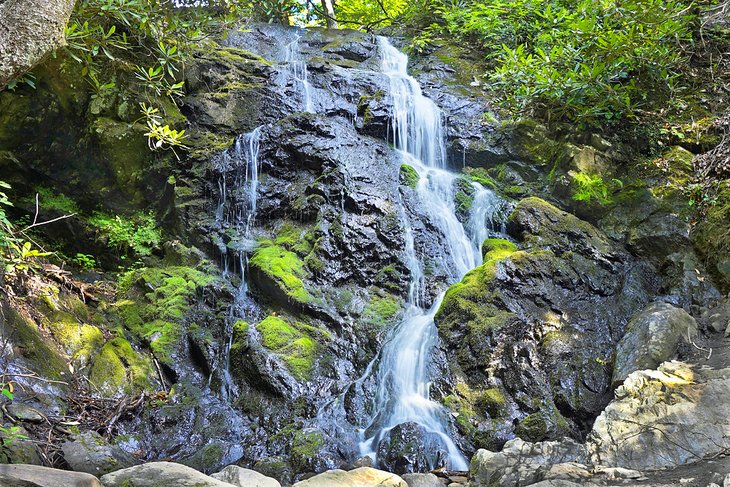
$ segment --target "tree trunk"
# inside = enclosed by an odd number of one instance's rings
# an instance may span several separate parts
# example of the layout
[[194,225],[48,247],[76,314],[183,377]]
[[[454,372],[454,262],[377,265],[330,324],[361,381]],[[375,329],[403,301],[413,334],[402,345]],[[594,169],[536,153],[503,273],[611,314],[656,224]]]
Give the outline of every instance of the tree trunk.
[[54,50],[65,45],[64,28],[68,22],[76,0],[0,0],[0,90],[4,89],[10,81],[24,74],[40,62],[48,54]]
[[325,14],[326,22],[327,27],[334,29],[339,28],[335,17],[334,6],[334,0],[322,0],[321,2]]

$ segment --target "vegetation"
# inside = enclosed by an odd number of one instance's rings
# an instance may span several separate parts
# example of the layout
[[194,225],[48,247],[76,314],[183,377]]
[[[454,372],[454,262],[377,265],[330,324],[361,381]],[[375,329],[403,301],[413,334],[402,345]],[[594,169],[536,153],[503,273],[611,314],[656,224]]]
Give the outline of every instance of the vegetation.
[[97,212],[89,220],[89,224],[97,230],[100,236],[106,239],[109,247],[124,252],[130,250],[139,256],[148,256],[159,247],[161,240],[161,234],[153,214],[140,212],[128,218],[118,215],[113,216],[105,213]]

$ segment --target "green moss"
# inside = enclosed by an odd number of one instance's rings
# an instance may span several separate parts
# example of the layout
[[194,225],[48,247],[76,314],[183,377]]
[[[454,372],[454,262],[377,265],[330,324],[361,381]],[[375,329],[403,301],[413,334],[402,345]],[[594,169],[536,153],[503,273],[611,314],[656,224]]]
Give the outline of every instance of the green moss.
[[38,199],[39,207],[43,210],[53,210],[65,214],[79,213],[79,208],[76,202],[61,193],[57,193],[52,189],[45,187],[37,187],[36,192],[38,195]]
[[521,438],[526,441],[535,442],[543,440],[548,430],[548,425],[542,413],[533,413],[524,418],[520,421],[515,429],[515,433]]
[[259,323],[256,327],[261,336],[261,342],[263,346],[276,353],[280,357],[294,377],[300,380],[305,380],[310,377],[315,361],[318,348],[318,344],[310,335],[318,331],[312,327],[301,323],[293,324],[277,316],[269,316]]
[[41,333],[35,323],[27,319],[13,309],[8,308],[4,310],[10,334],[13,340],[17,339],[21,355],[28,361],[33,371],[37,372],[40,376],[55,380],[65,380],[68,372],[68,367],[64,358]]
[[151,387],[150,377],[154,377],[155,372],[150,360],[135,351],[127,340],[117,337],[106,343],[102,348],[99,354],[93,362],[89,379],[105,396],[115,396],[119,394],[131,394]]
[[695,247],[718,284],[726,293],[730,288],[730,184],[725,182],[725,189],[714,195],[708,195],[710,202],[707,206],[704,218],[700,219],[692,234],[692,239]]
[[315,459],[319,456],[321,450],[325,443],[324,435],[318,431],[307,431],[300,430],[295,431],[291,442],[290,453],[291,462],[295,469],[302,471],[311,470]]
[[161,362],[171,364],[173,360],[172,354],[182,336],[184,322],[196,293],[199,288],[212,284],[217,278],[198,270],[183,266],[171,266],[167,267],[142,268],[121,274],[118,285],[121,299],[114,305],[113,310],[120,318],[124,327],[138,337],[149,343],[155,355]]
[[501,312],[494,306],[495,298],[493,294],[489,289],[489,285],[496,276],[497,268],[500,261],[518,255],[520,251],[514,251],[514,245],[509,246],[507,241],[500,246],[485,254],[483,264],[466,274],[462,280],[449,288],[436,316],[436,320],[440,330],[444,333],[454,326],[465,323],[469,326],[476,329],[501,325],[509,319],[510,314]]
[[363,318],[369,323],[379,326],[384,326],[392,323],[398,316],[402,310],[403,304],[401,298],[381,291],[373,290],[372,297],[363,311]]
[[480,392],[475,399],[476,406],[481,409],[486,410],[492,418],[503,417],[506,413],[507,402],[503,393],[499,388],[493,387]]
[[233,145],[235,141],[235,137],[233,136],[222,134],[216,132],[198,131],[192,135],[188,141],[190,148],[190,156],[194,158],[209,159],[212,155],[221,153]]
[[63,347],[68,355],[75,361],[79,363],[83,366],[89,361],[91,357],[103,345],[103,336],[100,329],[92,325],[79,323],[77,319],[69,313],[61,311],[57,311],[50,314],[46,325],[56,341]]
[[264,346],[274,351],[278,351],[302,335],[299,331],[281,318],[274,316],[269,316],[258,324],[256,328],[261,334],[261,341]]
[[400,184],[414,189],[417,187],[420,177],[417,171],[413,167],[405,163],[400,165]]
[[494,181],[489,175],[486,169],[482,168],[474,168],[468,167],[463,169],[470,179],[488,189],[495,189],[498,187]]
[[463,221],[467,220],[474,201],[474,197],[476,190],[469,179],[463,176],[456,179],[456,191],[454,197],[455,208],[457,216]]
[[516,245],[512,242],[505,239],[495,238],[484,239],[481,248],[482,255],[486,257],[488,253],[490,256],[487,260],[493,260],[497,258],[504,258],[509,256],[509,255],[517,250]]
[[250,265],[260,271],[268,278],[291,300],[300,303],[308,303],[313,299],[305,288],[301,278],[305,275],[304,264],[297,254],[287,250],[279,245],[273,244],[269,241],[262,241],[260,247],[256,249],[250,260]]

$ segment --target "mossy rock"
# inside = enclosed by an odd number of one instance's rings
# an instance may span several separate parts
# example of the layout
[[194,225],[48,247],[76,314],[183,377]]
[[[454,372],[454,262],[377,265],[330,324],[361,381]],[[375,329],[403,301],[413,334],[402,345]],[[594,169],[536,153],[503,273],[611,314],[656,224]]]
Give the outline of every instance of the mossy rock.
[[548,426],[545,419],[541,413],[533,413],[524,418],[520,421],[515,429],[515,434],[525,441],[532,442],[537,442],[543,439],[546,435],[548,430]]
[[181,266],[143,268],[127,272],[120,277],[118,287],[122,298],[113,305],[112,312],[121,319],[121,324],[136,337],[148,343],[160,362],[174,367],[174,354],[184,333],[187,318],[192,308],[194,299],[199,289],[214,284],[219,277],[193,268]]
[[407,164],[403,163],[400,168],[399,176],[400,180],[400,184],[407,187],[415,189],[417,187],[420,177],[417,171],[411,166]]
[[516,244],[508,240],[499,238],[490,238],[483,241],[481,248],[481,253],[485,258],[489,253],[490,257],[490,261],[500,256],[506,257],[517,250]]
[[152,387],[155,371],[151,360],[140,352],[135,351],[127,340],[118,337],[111,340],[104,345],[92,365],[89,379],[96,388],[107,397],[113,397],[122,394],[135,394],[142,390],[148,390]]
[[301,472],[314,471],[320,451],[325,446],[325,438],[323,433],[318,430],[312,429],[305,430],[299,430],[294,432],[291,442],[290,451],[290,460],[293,468],[297,471]]
[[45,336],[33,321],[24,317],[18,311],[3,305],[6,325],[6,333],[12,343],[16,344],[21,356],[28,362],[28,366],[42,377],[54,380],[67,380],[70,375],[69,368],[63,355],[58,351],[54,342]]
[[300,323],[293,324],[284,319],[273,315],[266,318],[257,325],[256,329],[260,333],[262,345],[276,354],[284,362],[291,373],[297,380],[308,380],[311,376],[319,345],[309,334],[313,328]]
[[381,327],[391,324],[400,316],[403,310],[403,299],[378,289],[371,289],[371,296],[369,301],[365,307],[362,314],[363,319],[368,323]]
[[717,284],[727,293],[730,289],[730,184],[726,183],[723,190],[713,197],[713,202],[708,204],[704,218],[700,219],[692,233],[692,240],[695,247],[702,258]]
[[312,302],[312,297],[306,289],[302,279],[307,275],[304,263],[298,255],[282,246],[270,241],[262,241],[251,257],[249,264],[255,277],[252,281],[261,293],[269,296],[274,300],[285,306],[289,304],[306,304]]

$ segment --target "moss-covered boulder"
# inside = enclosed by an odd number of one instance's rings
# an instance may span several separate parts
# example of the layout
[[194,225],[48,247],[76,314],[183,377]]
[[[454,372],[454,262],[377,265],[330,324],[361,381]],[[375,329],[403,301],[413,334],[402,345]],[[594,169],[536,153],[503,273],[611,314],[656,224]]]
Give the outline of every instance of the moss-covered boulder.
[[122,394],[134,394],[144,390],[148,390],[156,380],[156,373],[151,359],[139,351],[134,350],[130,343],[125,339],[117,337],[104,344],[100,352],[92,364],[89,379],[95,388],[105,396],[112,397]]
[[632,313],[643,306],[655,290],[651,268],[640,264],[593,226],[538,198],[532,197],[519,201],[509,218],[508,232],[513,241],[490,239],[484,242],[484,262],[447,291],[436,317],[438,331],[450,350],[450,367],[459,384],[445,402],[457,415],[457,428],[478,446],[494,448],[516,435],[531,441],[580,434],[611,398],[610,365],[616,343],[622,335]]
[[291,323],[277,316],[269,316],[255,326],[260,335],[262,345],[278,355],[293,375],[300,380],[305,380],[310,378],[317,355],[318,343],[306,332],[311,332],[312,328],[300,323]]

